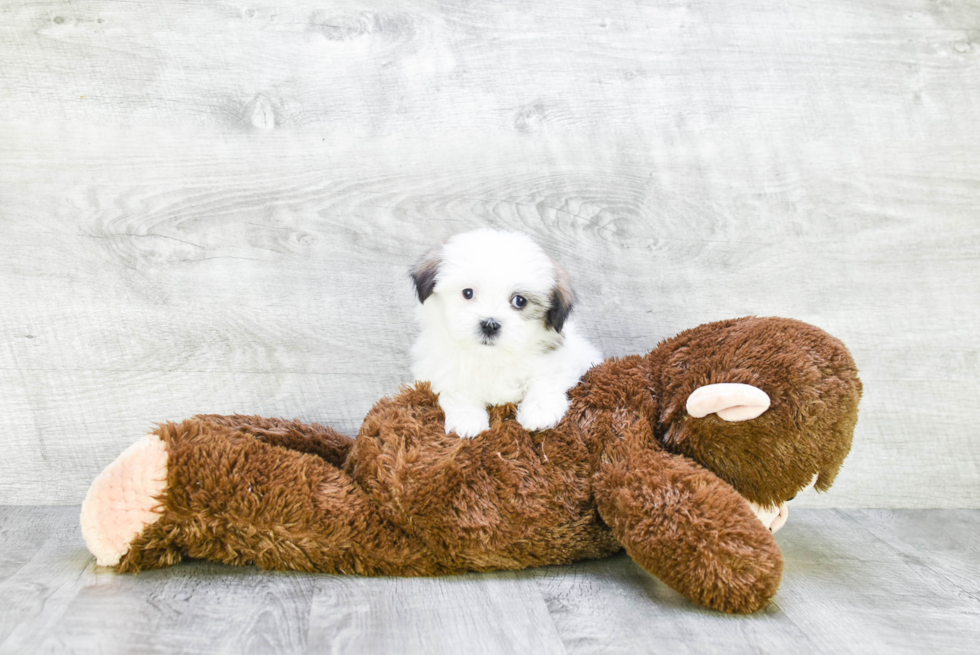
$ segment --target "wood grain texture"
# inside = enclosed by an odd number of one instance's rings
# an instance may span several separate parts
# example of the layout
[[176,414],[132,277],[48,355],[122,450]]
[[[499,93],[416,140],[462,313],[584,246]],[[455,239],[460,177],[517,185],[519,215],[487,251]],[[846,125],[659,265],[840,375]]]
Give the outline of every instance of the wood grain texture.
[[78,507],[0,506],[0,653],[347,653],[565,653],[572,655],[607,653],[729,653],[736,655],[767,653],[974,653],[980,634],[979,554],[980,510],[797,510],[777,537],[787,559],[782,587],[769,608],[750,616],[724,615],[695,606],[644,572],[625,555],[589,562],[515,572],[423,579],[369,578],[269,572],[197,561],[137,575],[119,575],[98,566],[85,550],[77,522]]
[[823,652],[814,634],[802,631],[773,605],[753,615],[736,617],[697,607],[646,573],[624,553],[607,559],[577,564],[572,567],[550,567],[535,571],[539,586],[568,654],[618,653],[629,652],[658,654],[731,652],[762,653],[798,652],[802,654]]
[[0,6],[0,403],[6,457],[0,464],[0,503],[77,503],[97,471],[154,423],[202,412],[245,412],[322,421],[352,434],[372,402],[408,381],[413,301],[405,271],[435,241],[484,224],[527,231],[569,268],[581,299],[577,312],[584,330],[608,356],[635,353],[700,322],[747,314],[789,316],[814,323],[845,340],[858,362],[866,388],[854,449],[830,495],[802,494],[798,506],[903,507],[980,507],[980,350],[976,337],[980,272],[980,3],[921,0],[609,3],[587,0],[553,3],[316,2],[297,0],[277,3],[79,0],[38,3],[13,0]]
[[[786,562],[784,582],[775,603],[796,625],[809,634],[828,620],[834,621],[836,630],[821,630],[821,643],[825,652],[870,652],[867,642],[880,644],[877,652],[912,653],[967,653],[975,650],[980,638],[980,600],[975,593],[977,579],[958,579],[943,571],[950,559],[975,570],[978,555],[975,544],[960,548],[950,557],[948,531],[934,529],[939,524],[968,524],[967,530],[975,530],[975,514],[921,510],[914,512],[876,512],[836,510],[804,513],[782,544]],[[905,523],[907,536],[915,535],[922,550],[914,549],[890,537],[867,539],[866,535],[888,534],[895,523]],[[851,593],[830,599],[824,594],[847,588]],[[945,545],[947,551],[937,556],[934,550]],[[858,549],[848,547],[860,541],[863,545]]]
[[519,573],[496,573],[438,578],[392,579],[388,578],[318,577],[310,613],[309,652],[324,653],[487,653],[536,653],[559,655],[566,653],[560,637],[532,577]]

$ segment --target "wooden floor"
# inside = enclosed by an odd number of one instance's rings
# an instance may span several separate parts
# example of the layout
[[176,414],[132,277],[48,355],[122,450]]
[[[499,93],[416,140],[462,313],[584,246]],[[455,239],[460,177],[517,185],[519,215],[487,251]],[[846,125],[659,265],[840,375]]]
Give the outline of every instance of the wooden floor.
[[794,502],[809,507],[980,508],[980,340],[980,0],[536,0],[247,0],[1,0],[0,9],[0,406],[5,441],[0,466],[0,504],[79,504],[95,475],[155,423],[206,413],[245,413],[317,421],[354,435],[372,404],[409,381],[416,301],[406,270],[435,244],[455,233],[485,226],[526,231],[568,270],[579,299],[575,314],[583,333],[608,357],[646,353],[660,340],[707,321],[750,315],[790,317],[813,323],[841,339],[853,353],[865,386],[853,448],[830,495],[803,494]]
[[435,579],[387,579],[280,573],[197,562],[131,576],[96,568],[80,537],[76,507],[6,507],[0,507],[0,653],[535,653],[879,653],[977,653],[980,642],[980,510],[859,510],[797,509],[778,538],[787,559],[783,585],[770,608],[751,616],[728,616],[695,607],[643,572],[625,555],[569,566]]

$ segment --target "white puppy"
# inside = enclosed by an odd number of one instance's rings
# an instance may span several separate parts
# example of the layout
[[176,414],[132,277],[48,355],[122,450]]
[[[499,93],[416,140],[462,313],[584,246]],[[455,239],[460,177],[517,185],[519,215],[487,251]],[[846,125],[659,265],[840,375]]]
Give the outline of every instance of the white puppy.
[[565,271],[552,260],[525,234],[482,229],[454,236],[418,263],[411,273],[421,305],[416,313],[422,329],[412,351],[415,380],[430,381],[446,417],[445,430],[470,438],[489,428],[487,405],[519,402],[517,420],[529,431],[555,427],[570,406],[566,393],[582,375],[602,358],[598,350],[579,335],[569,315],[575,299]]

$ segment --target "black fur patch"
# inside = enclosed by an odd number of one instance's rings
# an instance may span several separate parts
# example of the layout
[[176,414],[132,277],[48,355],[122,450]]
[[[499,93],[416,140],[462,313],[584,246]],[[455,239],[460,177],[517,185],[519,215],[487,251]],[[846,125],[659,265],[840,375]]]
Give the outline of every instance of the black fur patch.
[[549,306],[546,315],[546,324],[557,332],[561,332],[563,325],[571,312],[575,302],[575,298],[574,293],[568,284],[567,275],[563,279],[561,276],[551,294]]
[[418,299],[422,304],[432,294],[436,281],[440,262],[438,258],[431,258],[422,261],[413,268],[410,273],[414,283]]

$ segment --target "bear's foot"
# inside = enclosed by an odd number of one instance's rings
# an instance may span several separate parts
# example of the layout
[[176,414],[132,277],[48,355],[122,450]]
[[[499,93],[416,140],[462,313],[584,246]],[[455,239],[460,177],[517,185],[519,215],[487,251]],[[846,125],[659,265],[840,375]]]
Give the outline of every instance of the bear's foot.
[[686,408],[689,415],[695,418],[701,418],[715,412],[721,419],[732,422],[749,420],[758,417],[770,407],[770,398],[765,392],[755,386],[737,383],[716,383],[696,388],[687,399]]
[[786,522],[788,518],[788,508],[786,503],[782,503],[776,508],[761,506],[753,502],[748,501],[753,511],[762,523],[766,527],[773,533],[777,532]]
[[130,545],[145,528],[159,519],[160,498],[166,486],[168,454],[164,441],[157,434],[149,434],[130,446],[99,474],[90,487],[83,502],[80,519],[82,532],[87,546],[99,565],[115,566],[129,549]]

